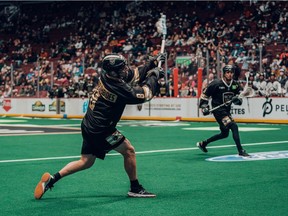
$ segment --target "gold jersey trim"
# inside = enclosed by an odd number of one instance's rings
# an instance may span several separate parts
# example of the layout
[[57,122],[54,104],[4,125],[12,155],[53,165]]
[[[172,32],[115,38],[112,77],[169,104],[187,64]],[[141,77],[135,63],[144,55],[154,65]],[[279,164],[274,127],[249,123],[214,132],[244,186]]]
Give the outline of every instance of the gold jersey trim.
[[113,102],[111,103],[115,103],[117,99],[118,96],[115,94],[106,89],[101,80],[101,78],[99,81],[98,90],[101,96],[108,101]]
[[133,77],[129,83],[129,84],[133,86],[134,85],[138,83],[140,78],[139,75],[139,73],[138,68],[135,68],[134,72],[134,76]]
[[100,96],[106,100],[111,102],[114,103],[115,103],[117,99],[117,95],[113,93],[106,89],[101,80],[100,78],[98,85],[93,89],[90,99],[89,104],[90,109],[93,110],[95,106],[95,105],[98,100]]

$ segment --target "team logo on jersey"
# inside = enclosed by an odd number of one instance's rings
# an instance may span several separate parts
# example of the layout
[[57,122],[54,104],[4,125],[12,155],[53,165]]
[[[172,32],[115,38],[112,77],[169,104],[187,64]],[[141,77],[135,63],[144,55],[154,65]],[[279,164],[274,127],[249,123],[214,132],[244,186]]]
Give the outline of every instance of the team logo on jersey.
[[[225,103],[231,100],[234,95],[234,93],[230,92],[227,92],[223,93],[223,102]],[[228,103],[227,106],[229,105]]]
[[114,65],[115,63],[115,59],[111,58],[113,59],[109,59],[111,60],[109,61],[111,65]]
[[264,160],[283,159],[288,159],[288,151],[274,151],[270,152],[266,152],[254,153],[250,154],[250,157],[243,157],[236,155],[230,155],[215,157],[206,159],[207,161],[218,162],[234,162],[253,161]]

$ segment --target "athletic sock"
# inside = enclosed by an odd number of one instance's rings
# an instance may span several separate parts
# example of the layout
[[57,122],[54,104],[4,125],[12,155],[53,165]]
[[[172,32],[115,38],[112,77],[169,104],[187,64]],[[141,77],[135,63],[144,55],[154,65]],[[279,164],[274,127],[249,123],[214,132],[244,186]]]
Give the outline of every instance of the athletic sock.
[[131,181],[130,179],[130,184],[131,188],[136,188],[140,187],[140,185],[138,179],[134,180]]
[[207,140],[203,140],[202,143],[202,147],[206,147],[208,144]]
[[61,176],[59,172],[58,172],[54,174],[52,179],[50,180],[49,184],[52,186],[59,180],[61,179]]

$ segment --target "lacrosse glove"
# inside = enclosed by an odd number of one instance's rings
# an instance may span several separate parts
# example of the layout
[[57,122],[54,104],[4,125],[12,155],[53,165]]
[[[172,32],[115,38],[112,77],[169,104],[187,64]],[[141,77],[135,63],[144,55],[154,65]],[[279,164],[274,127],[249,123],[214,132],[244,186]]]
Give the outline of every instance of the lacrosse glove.
[[203,104],[201,108],[201,110],[204,116],[206,116],[210,114],[210,110],[209,105],[205,104]]
[[164,72],[163,68],[159,67],[155,67],[157,68],[152,69],[147,72],[147,77],[156,76],[157,80],[158,80],[164,77],[165,75],[165,70]]
[[231,101],[232,101],[233,104],[238,105],[242,105],[242,101],[243,102],[242,98],[237,97],[239,96],[234,96]]
[[155,66],[156,64],[157,66],[160,61],[162,62],[165,62],[165,58],[166,60],[165,55],[167,54],[161,53],[160,53],[155,56],[150,56],[148,57],[150,62],[154,62]]

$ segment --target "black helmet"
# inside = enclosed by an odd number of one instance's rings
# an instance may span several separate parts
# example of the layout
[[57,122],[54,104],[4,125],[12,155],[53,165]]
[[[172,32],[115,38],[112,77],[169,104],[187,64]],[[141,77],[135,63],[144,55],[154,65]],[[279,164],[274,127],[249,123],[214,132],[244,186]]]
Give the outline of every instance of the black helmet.
[[127,64],[127,62],[124,56],[116,54],[110,54],[106,56],[105,56],[103,60],[102,61],[102,66],[103,72],[108,74],[109,75],[113,77],[116,77],[121,78],[121,73]]
[[233,65],[227,65],[223,67],[222,72],[223,70],[223,75],[227,72],[229,71],[233,73],[235,72]]

